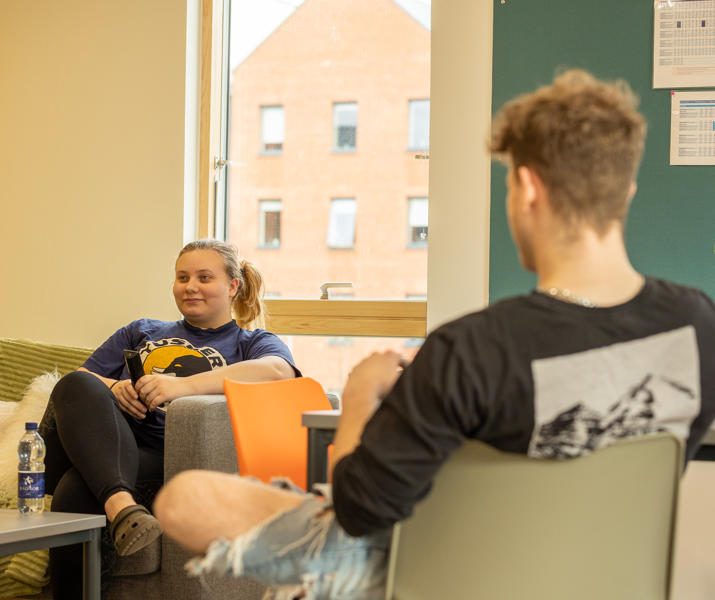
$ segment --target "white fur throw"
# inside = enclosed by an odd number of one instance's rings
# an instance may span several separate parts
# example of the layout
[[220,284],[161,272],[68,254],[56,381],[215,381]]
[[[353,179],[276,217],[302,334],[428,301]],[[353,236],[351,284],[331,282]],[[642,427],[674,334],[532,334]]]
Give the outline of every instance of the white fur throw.
[[25,429],[25,422],[39,422],[43,415],[52,390],[60,377],[57,371],[45,373],[34,378],[24,392],[22,400],[18,402],[0,402],[0,497],[5,493],[10,498],[17,498],[17,444]]

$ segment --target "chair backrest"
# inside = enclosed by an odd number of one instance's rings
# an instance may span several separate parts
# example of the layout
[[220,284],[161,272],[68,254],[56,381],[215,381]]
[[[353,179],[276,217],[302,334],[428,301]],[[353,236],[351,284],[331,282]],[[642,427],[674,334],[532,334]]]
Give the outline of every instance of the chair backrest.
[[427,498],[416,506],[413,516],[394,528],[386,598],[417,600],[433,598],[503,600],[527,598],[535,600],[661,600],[669,597],[676,509],[683,458],[682,442],[672,434],[662,433],[625,439],[587,456],[571,460],[534,460],[521,455],[500,452],[479,442],[468,440],[442,467]]
[[331,404],[320,384],[311,378],[303,377],[272,382],[246,383],[224,380],[224,387],[234,435],[239,471],[240,475],[251,475],[265,481],[275,476],[287,476],[297,485],[305,490],[307,475],[307,430],[301,424],[301,413],[311,410],[331,410]]

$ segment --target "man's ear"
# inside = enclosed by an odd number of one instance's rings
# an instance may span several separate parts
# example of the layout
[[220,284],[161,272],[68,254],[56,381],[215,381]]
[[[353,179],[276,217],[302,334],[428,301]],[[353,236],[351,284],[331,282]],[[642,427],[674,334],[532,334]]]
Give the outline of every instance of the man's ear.
[[520,186],[523,192],[523,199],[525,200],[526,206],[530,207],[543,193],[544,187],[537,173],[531,168],[527,166],[520,166],[517,170],[517,178]]
[[628,197],[629,204],[631,200],[632,200],[636,193],[637,189],[637,183],[633,180],[630,184],[629,188]]

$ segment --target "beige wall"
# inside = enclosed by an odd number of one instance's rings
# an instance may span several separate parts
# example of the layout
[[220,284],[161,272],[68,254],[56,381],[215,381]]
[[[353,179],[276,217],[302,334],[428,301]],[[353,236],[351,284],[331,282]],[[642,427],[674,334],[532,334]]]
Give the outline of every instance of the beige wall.
[[[169,291],[173,258],[182,242],[185,179],[184,158],[185,110],[187,1],[163,0],[123,2],[72,0],[58,3],[47,0],[4,0],[0,11],[0,197],[3,213],[0,223],[0,293],[0,336],[93,346],[120,325],[141,315],[172,319],[176,314]],[[468,0],[433,0],[433,30],[430,237],[428,323],[432,326],[485,304],[487,297],[489,167],[483,144],[489,121],[491,86],[491,3]]]
[[432,0],[432,35],[429,242],[428,267],[428,329],[486,305],[488,298],[488,272],[490,181],[490,158],[485,148],[491,118],[492,2],[468,0]]
[[124,2],[77,0],[4,0],[0,5],[0,226],[0,336],[79,345],[96,345],[122,324],[140,316],[173,318],[177,315],[170,292],[174,256],[182,242],[184,199],[184,152],[187,1],[170,0],[131,0]]

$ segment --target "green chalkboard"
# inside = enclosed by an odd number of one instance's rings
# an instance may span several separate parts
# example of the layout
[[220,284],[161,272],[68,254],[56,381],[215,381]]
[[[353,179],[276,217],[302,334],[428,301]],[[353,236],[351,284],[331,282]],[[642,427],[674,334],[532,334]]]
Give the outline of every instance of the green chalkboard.
[[[641,110],[650,124],[645,153],[638,180],[638,190],[632,206],[626,232],[627,247],[634,266],[643,273],[698,287],[715,299],[715,166],[669,166],[670,112],[670,90],[652,90],[653,0],[502,0],[494,0],[493,105],[495,111],[512,97],[550,82],[555,73],[565,68],[585,68],[601,78],[627,80],[641,98]],[[535,277],[522,271],[509,236],[505,213],[505,168],[495,162],[492,168],[490,261],[490,301],[529,291],[535,285]]]

